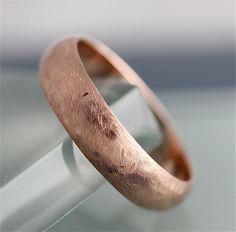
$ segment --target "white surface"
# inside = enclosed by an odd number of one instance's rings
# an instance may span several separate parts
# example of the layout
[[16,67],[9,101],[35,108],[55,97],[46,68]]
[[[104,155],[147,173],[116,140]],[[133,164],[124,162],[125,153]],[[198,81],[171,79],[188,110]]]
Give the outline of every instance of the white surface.
[[145,1],[129,0],[112,1],[108,0],[98,0],[42,1],[16,0],[2,0],[1,23],[3,51],[4,60],[12,60],[22,62],[22,54],[24,54],[24,61],[31,62],[31,59],[39,56],[48,44],[63,35],[67,35],[73,33],[84,33],[101,40],[106,44],[116,50],[123,52],[129,51],[132,54],[153,53],[153,51],[166,54],[173,54],[178,53],[183,54],[195,52],[200,53],[210,52],[217,53],[232,51],[234,47],[234,7],[235,2],[232,0],[180,0],[176,1],[170,0],[149,0]]

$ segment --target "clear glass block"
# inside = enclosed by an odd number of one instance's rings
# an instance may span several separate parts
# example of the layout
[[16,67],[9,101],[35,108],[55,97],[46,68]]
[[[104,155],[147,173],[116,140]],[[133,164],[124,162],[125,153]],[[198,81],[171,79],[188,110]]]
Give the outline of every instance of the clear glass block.
[[[39,78],[35,77],[34,73],[27,70],[18,70],[15,72],[5,72],[3,80],[3,91],[1,94],[2,102],[1,113],[2,126],[1,183],[2,229],[5,231],[11,231],[16,230],[21,231],[38,230],[42,231],[54,224],[65,215],[76,207],[87,197],[98,189],[105,181],[98,171],[90,164],[77,147],[71,140],[50,108],[43,93],[39,83]],[[150,152],[155,148],[162,144],[163,136],[161,129],[153,114],[145,102],[137,87],[129,84],[125,81],[115,77],[107,79],[104,83],[101,78],[93,79],[96,85],[102,94],[104,98],[120,121],[146,151]]]

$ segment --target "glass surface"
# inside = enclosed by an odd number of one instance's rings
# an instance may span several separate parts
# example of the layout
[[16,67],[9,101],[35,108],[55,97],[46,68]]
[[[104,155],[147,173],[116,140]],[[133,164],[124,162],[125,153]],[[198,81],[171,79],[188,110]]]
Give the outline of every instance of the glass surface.
[[[56,222],[63,216],[73,209],[83,200],[103,184],[105,180],[87,160],[61,127],[60,124],[48,106],[38,82],[30,73],[17,71],[16,73],[12,72],[6,75],[4,79],[4,88],[3,109],[8,108],[0,111],[5,123],[3,136],[4,140],[1,159],[5,166],[1,173],[2,176],[5,181],[1,189],[2,221],[2,230],[7,231],[19,230],[18,231],[44,230]],[[157,121],[142,97],[138,88],[116,78],[111,78],[101,85],[97,79],[95,82],[107,102],[110,106],[113,112],[130,133],[134,136],[142,147],[148,152],[161,145],[163,138],[163,134]],[[18,133],[21,135],[15,145],[14,133]],[[37,131],[38,141],[34,138]],[[6,117],[9,113],[10,117]],[[18,165],[14,164],[18,161]],[[26,147],[30,144],[29,148]]]
[[52,110],[47,102],[40,85],[39,79],[35,72],[28,70],[17,69],[14,71],[3,71],[1,77],[1,109],[0,113],[1,117],[1,141],[2,145],[1,152],[1,167],[0,172],[1,182],[1,186],[7,183],[21,172],[43,156],[47,152],[54,147],[68,135],[60,124]]
[[117,116],[119,120],[142,147],[145,151],[149,153],[156,148],[162,144],[163,139],[163,134],[160,126],[150,109],[143,98],[139,90],[136,86],[130,85],[126,80],[115,77],[110,77],[104,81],[100,78],[92,78],[95,84],[104,98],[108,105],[111,105],[113,113]]
[[[53,197],[46,199],[39,199],[32,205],[57,212],[62,212],[54,207],[58,207],[68,213],[58,223],[51,227],[49,231],[154,231],[235,231],[235,225],[235,132],[234,128],[235,118],[235,88],[221,88],[219,89],[170,89],[156,92],[174,119],[178,132],[183,140],[186,149],[194,166],[194,186],[189,196],[179,205],[172,209],[157,212],[143,209],[133,204],[127,200],[108,183],[101,187],[84,201],[76,209],[77,188],[74,192],[70,191],[78,182],[74,181],[70,186],[63,185],[64,179],[60,180],[62,169],[52,168],[50,173],[42,172],[40,176],[32,179],[36,187],[40,185],[40,177],[48,181],[50,177],[58,177],[61,184],[67,189],[63,192],[64,198],[57,198],[56,191],[51,191],[50,186],[48,193],[52,193]],[[49,133],[55,133],[52,128],[60,125],[47,103],[41,91],[36,73],[28,70],[17,70],[2,73],[4,78],[10,78],[9,84],[11,80],[11,76],[17,79],[13,84],[13,89],[6,91],[6,81],[2,81],[1,91],[1,120],[4,115],[6,123],[14,128],[14,124],[7,121],[14,118],[18,123],[22,114],[5,107],[13,107],[23,93],[24,86],[32,80],[34,88],[31,94],[35,94],[34,101],[44,101],[43,106],[49,121],[43,129]],[[15,150],[15,142],[24,142],[23,138],[27,137],[33,145],[35,140],[37,124],[25,124],[33,128],[15,127],[20,130],[7,133],[12,138],[1,145],[7,144],[12,152],[7,154],[12,157],[12,165],[25,164],[32,158],[31,167],[40,158],[45,157],[47,161],[51,157],[49,151],[52,151],[49,140],[46,133],[39,133],[43,140],[36,140],[35,144],[42,143],[48,146],[48,150],[38,154],[33,152],[38,150],[31,149],[32,153],[28,152],[26,158],[21,150]],[[64,156],[54,153],[56,157],[63,157],[58,159],[65,168],[63,173],[68,173],[69,167],[73,170],[76,166],[70,165],[84,157],[75,154],[79,150],[75,148],[71,155]],[[23,208],[18,213],[22,214],[26,211],[34,218],[40,219],[32,222],[32,226],[36,226],[38,221],[38,228],[43,227],[42,223],[49,224],[51,213],[39,216],[33,207]],[[75,202],[71,201],[71,211],[64,209],[65,198],[72,195]],[[17,199],[21,197],[19,189],[12,194],[12,199]],[[7,127],[1,123],[2,128],[1,133],[3,142]],[[61,139],[54,136],[51,144],[60,144]],[[30,197],[33,188],[25,189],[26,197]],[[10,96],[10,91],[14,93],[14,101],[9,99],[2,99]],[[64,150],[71,149],[70,140],[64,146]],[[9,169],[1,164],[1,174]],[[32,110],[19,111],[34,115]],[[24,223],[23,217],[14,223]],[[33,107],[38,114],[43,111]],[[2,113],[3,109],[8,110],[9,114]],[[37,117],[32,117],[37,122],[41,122]],[[86,167],[85,163],[79,168]],[[12,116],[9,112],[16,112]],[[10,104],[4,105],[7,100]],[[84,168],[91,171],[95,169]],[[20,133],[16,138],[15,133]],[[55,217],[60,219],[60,214]],[[27,131],[31,133],[23,135]],[[71,157],[65,161],[65,157]],[[1,152],[2,157],[6,155]],[[15,163],[13,157],[17,158]],[[52,158],[51,162],[56,164]],[[1,210],[1,217],[4,210]],[[27,109],[27,104],[23,103]],[[29,93],[25,93],[27,97]],[[45,136],[48,140],[44,140]],[[25,149],[29,149],[26,145]]]
[[235,148],[235,132],[234,128],[235,120],[235,88],[221,88],[219,89],[185,89],[156,91],[159,97],[167,108],[174,119],[176,124],[177,130],[184,142],[185,147],[188,152],[194,168],[194,183],[193,188],[189,196],[180,204],[176,207],[162,211],[154,211],[141,208],[133,204],[124,197],[108,183],[99,188],[97,192],[57,224],[50,229],[50,231],[122,231],[126,232],[129,231],[137,232],[142,231],[205,231],[235,231]]

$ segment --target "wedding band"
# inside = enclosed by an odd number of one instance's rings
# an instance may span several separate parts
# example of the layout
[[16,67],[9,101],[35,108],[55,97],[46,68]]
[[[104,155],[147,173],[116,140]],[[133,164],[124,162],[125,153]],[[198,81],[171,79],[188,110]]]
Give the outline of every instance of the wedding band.
[[[82,152],[100,173],[120,192],[128,199],[141,206],[154,209],[171,207],[177,204],[186,196],[190,189],[192,184],[192,168],[183,148],[177,136],[167,113],[163,106],[139,76],[116,54],[103,44],[88,37],[79,35],[61,40],[52,46],[43,57],[40,66],[40,77],[43,88],[50,104],[59,119],[73,140]],[[94,76],[107,77],[114,76],[126,79],[129,83],[138,86],[144,98],[161,126],[164,136],[164,141],[162,147],[153,151],[152,154],[147,154],[131,135],[127,131],[112,112],[94,84],[93,79]]]

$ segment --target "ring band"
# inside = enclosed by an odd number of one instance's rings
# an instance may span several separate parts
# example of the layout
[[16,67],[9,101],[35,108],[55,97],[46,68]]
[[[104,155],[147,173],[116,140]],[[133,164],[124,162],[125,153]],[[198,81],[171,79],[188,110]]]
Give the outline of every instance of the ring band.
[[[103,44],[90,38],[78,35],[60,41],[50,48],[41,61],[40,70],[40,76],[42,85],[49,102],[59,119],[80,150],[102,175],[119,191],[126,197],[138,205],[153,209],[170,207],[175,205],[183,199],[190,190],[192,183],[192,169],[187,157],[169,119],[167,112],[151,91],[137,74],[116,54]],[[147,154],[127,131],[112,112],[95,86],[92,80],[93,75],[104,76],[114,75],[122,77],[132,84],[138,86],[144,98],[157,119],[161,125],[164,135],[164,144],[163,149],[154,151],[155,157]],[[158,163],[154,160],[159,160]]]

